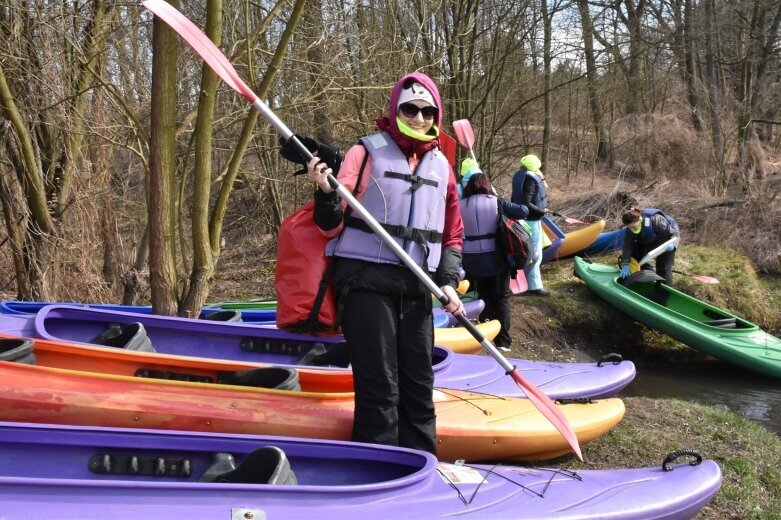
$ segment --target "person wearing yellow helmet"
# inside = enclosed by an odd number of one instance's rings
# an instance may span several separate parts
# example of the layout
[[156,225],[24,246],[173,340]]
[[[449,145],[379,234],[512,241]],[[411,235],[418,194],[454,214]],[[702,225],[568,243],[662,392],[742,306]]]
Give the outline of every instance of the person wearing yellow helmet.
[[540,270],[542,256],[543,242],[541,220],[548,211],[547,186],[545,178],[540,169],[542,164],[539,158],[533,154],[523,156],[520,161],[521,165],[520,170],[513,176],[511,202],[525,206],[528,212],[527,223],[531,229],[532,242],[534,248],[533,261],[526,274],[527,282],[529,287],[527,294],[547,297],[550,293],[543,286]]
[[463,190],[469,181],[470,177],[476,173],[483,173],[478,164],[473,158],[467,158],[462,161],[460,170],[461,180],[457,186],[459,197],[463,199]]

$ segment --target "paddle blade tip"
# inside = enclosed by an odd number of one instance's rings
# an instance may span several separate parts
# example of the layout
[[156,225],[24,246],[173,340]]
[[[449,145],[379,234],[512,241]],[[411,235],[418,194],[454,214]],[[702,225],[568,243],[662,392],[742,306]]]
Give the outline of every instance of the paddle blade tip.
[[583,461],[581,449],[579,445],[579,441],[567,418],[554,402],[543,392],[533,384],[525,380],[521,374],[516,369],[509,373],[513,379],[521,390],[525,393],[534,406],[544,415],[565,439],[579,460]]

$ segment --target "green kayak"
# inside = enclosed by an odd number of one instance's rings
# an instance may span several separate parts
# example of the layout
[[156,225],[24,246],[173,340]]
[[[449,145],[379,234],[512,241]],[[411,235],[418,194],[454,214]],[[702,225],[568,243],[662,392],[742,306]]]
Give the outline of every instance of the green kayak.
[[276,311],[277,304],[277,300],[264,300],[260,301],[246,301],[224,302],[219,302],[205,305],[208,308],[219,308],[227,310],[261,310]]
[[661,278],[648,271],[634,274],[620,284],[619,269],[604,264],[594,263],[576,256],[574,270],[577,277],[583,280],[590,289],[606,302],[647,326],[660,331],[685,344],[708,354],[751,370],[781,378],[781,340],[761,329],[757,325],[737,317],[728,312],[685,294],[662,283]]

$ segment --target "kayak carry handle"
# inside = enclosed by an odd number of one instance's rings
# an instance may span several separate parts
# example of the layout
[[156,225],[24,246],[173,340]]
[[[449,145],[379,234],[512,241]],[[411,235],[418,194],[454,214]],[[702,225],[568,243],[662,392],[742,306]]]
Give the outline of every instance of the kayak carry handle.
[[609,353],[602,356],[597,363],[597,367],[602,367],[605,362],[611,362],[615,365],[619,364],[623,361],[623,357],[617,353]]
[[671,471],[674,469],[668,465],[683,456],[690,456],[695,457],[695,460],[689,463],[690,465],[695,466],[699,465],[702,462],[703,458],[696,450],[688,449],[682,449],[669,453],[664,460],[662,465],[662,469],[667,472]]
[[595,402],[592,399],[587,397],[578,397],[576,398],[566,398],[556,399],[555,402],[559,404],[565,405],[570,404],[591,404]]

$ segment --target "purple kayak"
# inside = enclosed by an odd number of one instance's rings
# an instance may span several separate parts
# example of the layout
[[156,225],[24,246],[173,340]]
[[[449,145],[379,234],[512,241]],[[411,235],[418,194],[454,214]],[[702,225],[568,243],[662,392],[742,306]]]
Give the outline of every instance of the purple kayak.
[[[80,306],[125,312],[152,314],[152,306],[121,305],[88,303],[52,302],[31,302],[7,300],[0,302],[0,314],[35,314],[44,306],[53,304],[75,306]],[[201,319],[212,319],[220,321],[241,321],[249,323],[275,324],[276,311],[271,309],[241,309],[234,310],[228,309],[224,310],[217,305],[201,310]],[[433,310],[433,321],[435,327],[450,327],[458,324],[457,319],[450,313],[439,308]],[[484,303],[481,299],[471,302],[464,303],[464,307],[467,317],[471,319],[477,319],[484,308]],[[236,317],[232,319],[228,318],[232,313]]]
[[[0,315],[0,331],[8,334],[75,343],[96,344],[95,339],[107,332],[112,327],[141,323],[145,338],[135,338],[135,345],[126,347],[172,355],[209,358],[278,365],[318,367],[324,370],[343,370],[347,365],[345,346],[340,336],[330,338],[302,335],[240,323],[231,323],[129,313],[100,309],[51,305],[43,308],[35,315]],[[585,397],[601,398],[613,395],[630,383],[636,375],[635,365],[628,361],[621,361],[620,357],[596,363],[558,363],[539,361],[511,360],[524,377],[546,392],[553,400]],[[434,347],[435,386],[503,396],[525,397],[522,391],[492,357],[458,354],[442,347]]]
[[689,519],[698,513],[718,492],[722,479],[719,465],[694,454],[695,461],[670,458],[657,467],[594,471],[574,471],[551,468],[446,464],[427,453],[402,448],[344,442],[203,433],[0,423],[0,499],[3,520],[78,518],[82,520],[136,520],[140,518],[249,519],[315,518],[325,520],[392,518],[599,519]]

